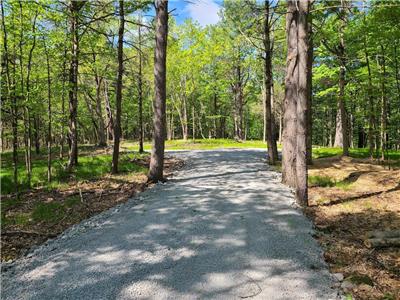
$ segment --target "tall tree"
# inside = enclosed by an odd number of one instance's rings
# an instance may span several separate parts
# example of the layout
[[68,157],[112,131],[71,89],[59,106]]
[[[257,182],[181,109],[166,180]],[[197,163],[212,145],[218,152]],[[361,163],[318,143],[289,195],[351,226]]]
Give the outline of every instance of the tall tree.
[[70,144],[69,159],[67,169],[69,171],[78,164],[78,140],[77,119],[78,97],[78,81],[79,49],[79,12],[83,7],[87,1],[71,1],[68,4],[70,17],[69,24],[69,28],[71,39],[71,55],[69,75],[69,85],[70,83],[69,92],[69,140]]
[[293,188],[296,188],[296,148],[297,142],[296,137],[297,115],[298,68],[299,68],[297,51],[298,43],[298,19],[297,0],[291,0],[287,2],[286,25],[287,53],[285,87],[284,114],[283,144],[282,153],[282,182]]
[[120,144],[121,132],[121,116],[122,94],[122,90],[123,62],[123,48],[124,28],[125,24],[124,1],[120,0],[119,3],[119,19],[118,42],[118,67],[116,85],[116,110],[114,128],[114,145],[113,150],[112,169],[112,173],[118,173],[119,148]]
[[278,154],[276,140],[273,129],[275,125],[274,118],[272,112],[272,95],[273,89],[272,66],[272,48],[270,36],[271,34],[270,6],[270,0],[265,0],[264,5],[264,29],[263,33],[264,55],[264,93],[265,97],[264,101],[265,109],[265,132],[268,149],[268,159],[269,163],[273,165],[278,159]]
[[155,0],[156,16],[156,33],[155,42],[154,65],[154,77],[155,91],[153,105],[154,114],[153,121],[153,127],[154,125],[152,148],[149,172],[149,181],[156,182],[163,180],[164,150],[165,146],[166,126],[166,66],[168,26],[168,0]]
[[297,43],[298,67],[297,107],[296,144],[296,196],[298,202],[303,205],[308,205],[308,186],[307,181],[308,177],[307,166],[307,136],[309,133],[307,126],[308,121],[309,97],[310,76],[307,74],[311,71],[309,66],[310,60],[309,55],[309,23],[308,16],[310,7],[308,1],[309,0],[299,0],[298,7],[299,12],[298,17],[298,39]]

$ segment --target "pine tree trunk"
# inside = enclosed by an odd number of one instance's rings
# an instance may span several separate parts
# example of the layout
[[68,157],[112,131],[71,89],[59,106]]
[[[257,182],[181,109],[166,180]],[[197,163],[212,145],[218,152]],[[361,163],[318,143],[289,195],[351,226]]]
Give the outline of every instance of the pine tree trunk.
[[287,2],[286,26],[287,46],[287,58],[286,67],[285,88],[284,111],[284,117],[282,160],[282,182],[291,187],[296,187],[296,146],[297,106],[297,80],[298,68],[297,45],[297,28],[298,12],[296,8],[296,4],[297,0],[291,0]]
[[114,145],[113,150],[112,169],[112,173],[114,174],[118,173],[119,152],[121,133],[121,116],[122,94],[122,87],[123,65],[123,47],[124,27],[125,23],[124,6],[124,0],[119,0],[119,18],[118,43],[118,67],[116,83],[116,109],[114,129]]
[[[308,29],[308,50],[307,69],[308,67],[307,76],[308,76],[307,81],[307,133],[306,135],[307,139],[306,154],[307,160],[307,164],[312,164],[312,100],[313,96],[312,89],[312,72],[314,56],[313,49],[313,43],[312,20],[312,14],[308,13],[308,19],[307,17],[308,25],[307,23]],[[307,4],[309,5],[308,12],[312,9],[312,1]]]
[[47,75],[48,103],[47,111],[48,117],[48,121],[47,142],[47,156],[48,154],[47,161],[47,178],[49,183],[50,183],[52,179],[51,166],[52,160],[51,156],[52,152],[51,150],[52,142],[52,121],[51,100],[51,83],[50,66],[49,55],[48,50],[46,45],[45,44],[45,49],[47,68]]
[[78,57],[79,53],[78,20],[78,13],[85,3],[86,2],[71,1],[69,5],[70,15],[70,32],[72,41],[71,54],[71,58],[69,76],[70,89],[69,92],[69,134],[70,144],[69,159],[67,169],[67,171],[71,171],[73,167],[78,164],[78,135],[77,126],[78,88],[78,64],[79,62]]
[[149,173],[148,177],[150,181],[155,182],[164,180],[163,175],[164,155],[166,127],[166,118],[165,114],[166,110],[166,59],[168,27],[168,0],[156,0],[156,33],[154,62],[155,92],[153,104],[154,115],[153,122],[154,126],[153,141],[150,164]]
[[387,147],[387,131],[386,133],[387,127],[387,102],[385,86],[386,74],[385,52],[383,45],[380,45],[381,49],[381,55],[382,59],[381,62],[381,130],[380,134],[381,142],[381,161],[385,160],[386,156],[385,151],[386,153]]
[[276,140],[273,133],[273,129],[274,123],[273,124],[272,105],[272,86],[273,82],[272,75],[272,49],[270,39],[270,26],[269,11],[270,7],[269,0],[265,0],[264,5],[264,26],[263,39],[265,55],[264,60],[264,92],[265,97],[264,101],[265,121],[265,138],[267,142],[268,152],[268,160],[269,164],[274,165],[278,159],[277,154],[277,147]]
[[[144,143],[143,122],[143,93],[142,70],[142,66],[143,62],[141,44],[142,44],[141,33],[141,27],[139,24],[138,29],[138,36],[139,58],[139,62],[138,83],[138,99],[139,121],[139,153],[143,153],[144,152],[144,148],[143,143]],[[141,23],[141,19],[140,17],[140,21]]]
[[309,92],[309,84],[308,82],[310,78],[308,73],[310,72],[309,63],[309,20],[308,22],[309,5],[307,0],[300,0],[298,5],[299,9],[298,30],[298,88],[297,111],[296,160],[296,198],[299,204],[304,206],[308,206],[308,186],[307,181],[308,177],[307,162],[307,146],[308,122]]
[[114,122],[114,120],[110,102],[108,92],[108,83],[106,79],[104,82],[104,96],[105,104],[107,115],[107,127],[106,125],[107,131],[107,139],[109,140],[113,140]]
[[346,1],[343,0],[341,8],[341,22],[339,28],[339,38],[340,40],[338,49],[339,71],[339,89],[338,108],[336,120],[336,130],[334,146],[343,148],[343,156],[349,156],[349,141],[347,123],[347,115],[345,105],[345,96],[346,74],[346,64],[344,35],[344,31],[347,24]]

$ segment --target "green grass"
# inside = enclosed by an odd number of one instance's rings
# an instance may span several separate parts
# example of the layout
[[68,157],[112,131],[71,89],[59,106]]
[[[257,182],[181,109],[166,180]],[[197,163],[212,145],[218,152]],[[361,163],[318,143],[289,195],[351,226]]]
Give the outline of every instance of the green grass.
[[[79,157],[79,164],[71,174],[68,174],[65,170],[66,160],[55,159],[52,163],[52,183],[47,183],[47,163],[46,159],[37,159],[32,161],[32,166],[31,187],[45,187],[49,189],[61,188],[71,178],[79,181],[84,180],[89,180],[98,178],[111,171],[112,155],[98,155],[96,156],[85,156]],[[131,162],[132,159],[144,157],[149,154],[129,153],[121,153],[120,158],[120,163],[119,168],[121,172],[145,172],[146,169],[138,165]],[[13,168],[11,164],[3,163],[0,173],[1,185],[1,191],[2,195],[14,192],[13,173]],[[18,168],[20,190],[22,191],[27,189],[27,175],[23,159],[21,159]]]
[[332,187],[336,185],[336,182],[331,178],[328,176],[320,176],[316,175],[318,176],[310,176],[308,177],[308,181],[311,186],[326,187]]
[[[338,155],[340,155],[343,153],[342,148],[319,147],[318,147],[314,147],[313,150],[313,158],[319,159],[318,158],[330,157]],[[350,148],[349,151],[350,157],[359,158],[369,158],[369,149],[367,148]],[[396,160],[400,160],[400,151],[390,150],[388,152],[387,150],[387,155],[388,159]],[[377,156],[378,158],[380,157],[380,153],[379,151]]]
[[32,219],[37,222],[39,221],[54,222],[60,220],[64,215],[65,210],[62,204],[57,202],[52,202],[48,203],[37,203],[32,212]]
[[351,187],[351,182],[345,180],[339,181],[337,181],[328,176],[321,176],[315,175],[317,176],[309,176],[308,178],[308,182],[310,186],[323,187],[337,187],[344,190],[349,190]]
[[[260,140],[249,140],[241,142],[229,139],[197,139],[195,140],[189,139],[187,140],[176,140],[166,141],[166,149],[171,150],[204,150],[226,148],[256,148],[267,149],[267,144]],[[121,146],[129,150],[138,150],[138,143],[130,141],[124,141]],[[147,141],[144,145],[145,150],[151,150],[151,143]]]

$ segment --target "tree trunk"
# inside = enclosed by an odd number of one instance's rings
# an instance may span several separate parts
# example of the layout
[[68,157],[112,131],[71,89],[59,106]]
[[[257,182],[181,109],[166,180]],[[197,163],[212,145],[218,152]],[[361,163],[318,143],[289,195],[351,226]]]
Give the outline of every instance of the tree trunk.
[[385,86],[386,74],[385,53],[385,51],[383,45],[380,45],[381,49],[381,55],[382,59],[380,63],[381,65],[381,130],[380,134],[381,142],[381,156],[382,162],[386,157],[385,152],[387,149],[387,135],[386,131],[387,127],[387,102]]
[[[14,186],[17,199],[19,195],[18,193],[19,189],[18,178],[18,164],[17,147],[18,149],[17,130],[17,100],[15,92],[15,82],[11,82],[10,70],[8,53],[8,41],[7,30],[5,25],[4,2],[1,0],[1,7],[3,38],[4,56],[6,77],[7,79],[7,85],[8,91],[7,95],[11,102],[11,111],[12,133],[12,137],[13,176]],[[15,46],[14,48],[14,62],[13,60],[14,77],[15,79]]]
[[264,102],[265,120],[265,135],[267,143],[268,151],[268,160],[269,164],[274,165],[278,159],[277,154],[277,147],[276,140],[273,133],[273,129],[274,123],[273,124],[272,105],[272,86],[273,82],[272,77],[272,49],[270,39],[270,28],[269,11],[270,7],[269,0],[265,0],[264,7],[264,32],[263,39],[265,55],[264,60],[264,92],[265,98]]
[[367,91],[368,97],[368,114],[369,118],[368,133],[369,149],[369,153],[370,159],[373,159],[374,149],[374,122],[375,124],[374,115],[374,102],[372,94],[373,90],[372,83],[371,69],[370,68],[369,57],[366,46],[366,42],[364,38],[364,52],[366,60],[367,67],[368,73],[368,87]]
[[106,125],[107,131],[107,136],[108,140],[113,140],[114,122],[113,115],[109,98],[108,93],[108,83],[106,79],[104,82],[104,96],[106,109],[107,115],[107,127]]
[[64,129],[65,117],[64,119],[65,113],[65,92],[66,72],[66,64],[67,48],[65,48],[64,53],[64,57],[62,71],[62,85],[61,106],[61,117],[60,124],[61,122],[61,127],[60,132],[61,130],[60,139],[60,147],[59,158],[63,160],[64,152],[64,144],[65,140]]
[[[102,103],[101,98],[101,87],[103,79],[98,75],[98,72],[96,67],[94,67],[94,72],[96,87],[96,99],[95,97],[96,103],[95,112],[96,114],[98,127],[97,125],[97,136],[98,138],[97,143],[99,147],[103,147],[108,145],[107,144],[105,129],[105,125],[103,117]],[[97,54],[93,53],[93,64],[96,65],[96,55]]]
[[153,106],[154,115],[153,122],[154,126],[153,141],[148,178],[151,182],[156,182],[164,180],[163,176],[164,154],[166,128],[166,118],[165,114],[166,110],[166,62],[167,46],[168,24],[168,0],[156,0],[156,30],[154,63],[155,91]]
[[309,133],[307,129],[308,114],[307,110],[309,106],[309,84],[308,82],[310,78],[308,72],[310,71],[309,64],[309,32],[308,28],[309,24],[308,18],[309,8],[309,4],[307,0],[300,0],[298,5],[299,9],[298,30],[298,88],[297,111],[296,159],[296,198],[299,204],[304,206],[308,206],[308,186],[307,181],[308,177],[307,162],[307,134]]
[[52,140],[52,121],[51,100],[51,84],[50,67],[50,63],[48,50],[46,44],[44,45],[45,49],[47,68],[47,72],[48,104],[47,112],[48,114],[48,121],[47,142],[47,150],[48,154],[47,161],[47,178],[49,183],[50,183],[52,179],[51,168],[51,164],[52,160],[51,156],[52,150],[51,152]]
[[122,87],[123,65],[123,47],[124,27],[125,23],[124,14],[124,0],[119,0],[119,20],[118,43],[118,67],[116,85],[116,111],[114,129],[114,143],[112,165],[112,173],[114,174],[118,173],[119,150],[121,134],[121,115],[122,93]]
[[343,155],[348,157],[349,153],[349,142],[347,126],[347,117],[345,105],[345,96],[346,74],[346,64],[344,34],[345,27],[347,26],[347,16],[346,9],[347,9],[345,5],[346,1],[342,1],[341,12],[341,22],[339,28],[339,33],[340,41],[338,49],[338,59],[340,64],[339,69],[339,89],[338,108],[336,120],[336,130],[334,146],[343,148]]
[[85,3],[85,1],[71,1],[69,5],[70,15],[70,32],[72,41],[71,52],[71,56],[69,76],[70,89],[69,92],[69,134],[70,144],[69,159],[67,169],[67,171],[71,171],[73,167],[78,164],[78,142],[77,121],[78,91],[78,66],[79,62],[78,57],[79,53],[78,20],[78,13]]
[[297,142],[296,137],[297,115],[297,83],[298,75],[297,38],[297,28],[298,12],[296,8],[297,0],[292,0],[287,2],[286,26],[287,46],[287,58],[286,67],[285,88],[284,111],[283,147],[282,152],[282,182],[287,185],[294,188],[296,185],[296,146]]
[[[313,49],[313,43],[312,20],[312,16],[309,12],[307,17],[308,25],[307,23],[308,29],[308,40],[309,46],[308,44],[307,74],[308,78],[307,79],[307,132],[306,136],[307,140],[306,150],[307,164],[312,164],[312,100],[313,96],[312,89],[312,72],[314,56]],[[307,4],[309,5],[308,12],[312,11],[312,3],[311,1]]]
[[[141,27],[139,24],[138,29],[138,37],[139,41],[138,45],[139,49],[139,62],[138,83],[138,98],[139,120],[139,153],[143,153],[144,152],[143,141],[144,143],[143,122],[143,96],[142,75],[142,66],[143,62],[141,44],[142,44],[141,35]],[[141,19],[140,17],[140,21],[141,23]]]

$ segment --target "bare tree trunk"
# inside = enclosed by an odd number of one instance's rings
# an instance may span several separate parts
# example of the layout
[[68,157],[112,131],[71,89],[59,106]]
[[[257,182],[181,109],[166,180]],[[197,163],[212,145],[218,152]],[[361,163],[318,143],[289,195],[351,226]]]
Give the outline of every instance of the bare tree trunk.
[[104,96],[106,109],[107,115],[107,127],[106,125],[107,131],[107,136],[108,140],[113,140],[114,122],[113,115],[109,98],[108,93],[108,83],[106,79],[104,82]]
[[313,49],[313,43],[312,20],[312,15],[309,13],[312,9],[312,0],[308,4],[309,6],[308,11],[308,15],[307,19],[308,23],[308,54],[307,67],[308,69],[307,74],[308,78],[307,79],[307,132],[306,136],[307,140],[307,151],[306,149],[307,164],[312,164],[312,100],[313,96],[312,89],[312,79],[313,57],[314,56]]
[[293,188],[296,187],[296,147],[297,105],[297,83],[298,75],[297,36],[297,28],[298,12],[296,8],[297,0],[292,0],[287,2],[286,26],[287,46],[287,58],[286,67],[285,88],[284,111],[283,147],[282,152],[282,182]]
[[[143,101],[142,70],[142,66],[143,62],[141,44],[142,44],[141,33],[141,27],[139,24],[138,28],[138,37],[139,41],[138,45],[139,49],[139,62],[138,83],[138,93],[139,123],[139,153],[143,153],[144,152],[143,141],[144,143],[143,122]],[[141,22],[141,18],[140,17],[140,21],[139,23]]]
[[62,70],[62,81],[63,79],[62,85],[61,106],[61,121],[60,119],[61,126],[60,143],[60,147],[59,158],[63,160],[64,152],[64,147],[65,137],[64,133],[65,113],[65,92],[66,72],[67,72],[66,68],[66,64],[67,48],[65,48],[64,53],[64,57]]
[[[11,82],[10,70],[8,53],[8,39],[7,30],[5,25],[4,2],[1,0],[0,4],[1,8],[3,38],[4,56],[6,77],[7,79],[8,97],[11,101],[12,133],[13,139],[12,137],[13,176],[14,186],[17,199],[19,195],[18,172],[18,164],[17,147],[18,149],[17,130],[17,99],[15,93],[15,80]],[[13,63],[14,77],[15,79],[15,45],[14,47],[14,59]]]
[[165,114],[166,110],[166,62],[167,46],[168,24],[168,0],[156,0],[156,31],[154,68],[155,86],[155,92],[153,104],[154,116],[153,122],[154,124],[153,141],[150,164],[149,173],[148,177],[150,181],[155,182],[164,180],[163,175],[164,155],[166,127],[166,118]]
[[192,139],[195,140],[196,134],[196,129],[195,114],[195,108],[193,103],[192,110]]
[[116,111],[114,129],[114,143],[112,165],[112,173],[114,174],[118,173],[119,150],[121,134],[121,115],[122,93],[122,87],[123,65],[123,41],[125,20],[124,17],[124,0],[119,0],[119,20],[118,43],[118,66],[116,86]]
[[71,57],[69,77],[70,88],[69,93],[69,138],[71,143],[70,148],[69,159],[67,169],[69,171],[78,164],[78,142],[77,119],[78,93],[78,66],[79,62],[78,57],[79,53],[78,20],[78,13],[85,3],[85,1],[72,1],[69,3],[70,17],[70,32],[72,41],[71,53]]
[[375,124],[374,115],[374,103],[372,93],[373,92],[372,85],[371,69],[370,68],[369,57],[366,46],[366,42],[364,38],[364,50],[366,61],[368,72],[368,87],[367,91],[368,95],[368,112],[369,118],[368,133],[369,149],[369,153],[370,159],[373,159],[374,149],[374,122]]
[[339,74],[339,91],[338,108],[336,120],[336,130],[334,146],[343,148],[343,155],[348,157],[349,153],[349,142],[347,126],[347,117],[345,105],[345,96],[346,74],[346,58],[344,36],[344,30],[347,25],[346,0],[341,0],[341,22],[339,28],[339,35],[340,41],[338,49],[338,57],[340,65]]
[[47,143],[47,150],[48,154],[47,163],[47,176],[48,182],[51,182],[52,178],[51,169],[52,157],[51,159],[52,150],[51,152],[52,140],[52,121],[51,100],[51,82],[50,65],[48,49],[45,43],[45,51],[46,57],[47,69],[48,101],[48,107],[47,111],[48,115],[48,122]]
[[272,73],[272,49],[270,39],[270,26],[269,11],[270,7],[269,0],[265,0],[264,5],[264,32],[263,39],[265,55],[264,60],[264,87],[265,95],[264,106],[265,116],[265,132],[268,150],[268,160],[269,164],[274,165],[278,159],[277,154],[277,147],[276,140],[273,133],[273,127],[274,125],[272,111],[272,86],[273,82]]
[[308,82],[310,78],[308,72],[310,71],[309,64],[309,32],[308,28],[309,24],[308,18],[309,8],[309,4],[307,0],[300,0],[298,5],[299,9],[298,30],[298,89],[297,112],[296,159],[296,198],[299,204],[304,206],[308,206],[308,186],[307,181],[308,177],[307,160],[307,134],[309,133],[307,129],[308,114],[307,110],[309,105],[309,84]]
[[[98,74],[97,68],[95,66],[94,69],[94,77],[96,85],[96,99],[95,97],[96,104],[95,111],[97,119],[97,135],[98,139],[97,142],[98,146],[102,147],[107,146],[107,143],[105,129],[105,125],[103,117],[102,103],[101,98],[101,87],[103,80]],[[97,54],[93,53],[93,64],[96,65],[96,55]]]
[[385,152],[387,149],[387,131],[386,133],[387,125],[387,103],[385,86],[386,74],[385,54],[385,50],[382,44],[380,45],[381,49],[381,56],[382,58],[380,63],[381,65],[381,130],[380,134],[381,140],[381,156],[382,162],[386,157]]

